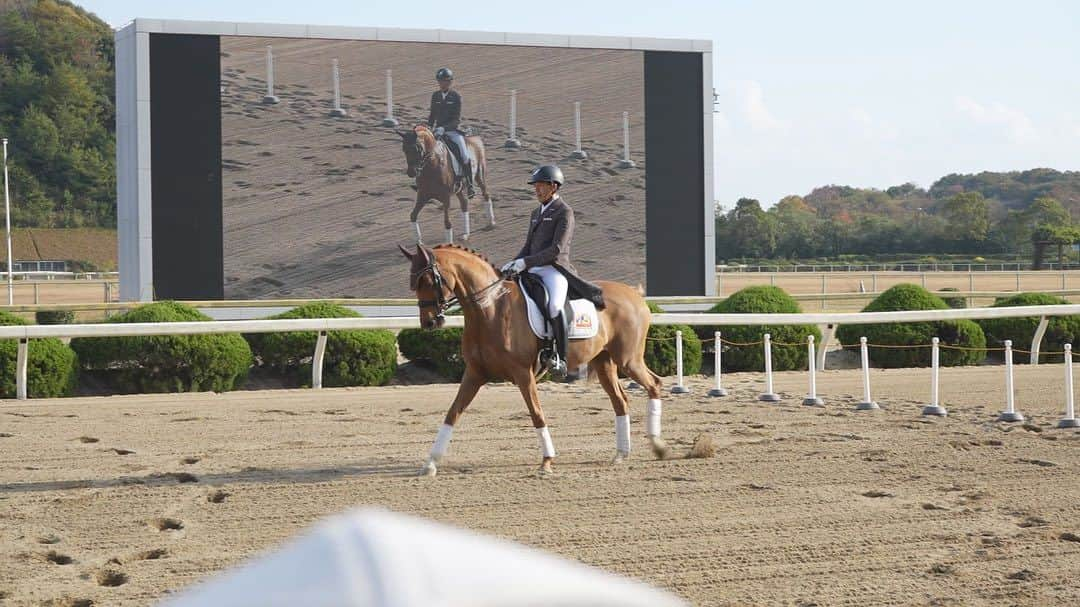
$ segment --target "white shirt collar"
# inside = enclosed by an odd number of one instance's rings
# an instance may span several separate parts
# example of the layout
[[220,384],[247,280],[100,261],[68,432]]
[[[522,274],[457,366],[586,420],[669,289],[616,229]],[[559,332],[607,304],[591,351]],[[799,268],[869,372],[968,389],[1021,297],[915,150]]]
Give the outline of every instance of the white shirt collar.
[[440,91],[441,94],[443,99],[445,100],[449,93],[449,91],[444,91],[446,92]]
[[559,199],[558,193],[556,194],[546,203],[542,204],[541,209],[541,215],[546,212],[553,203]]

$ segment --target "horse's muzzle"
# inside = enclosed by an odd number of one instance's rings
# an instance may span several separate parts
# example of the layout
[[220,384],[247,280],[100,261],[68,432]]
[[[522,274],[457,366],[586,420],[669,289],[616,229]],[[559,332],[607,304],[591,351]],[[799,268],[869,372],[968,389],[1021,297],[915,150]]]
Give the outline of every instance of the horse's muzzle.
[[430,319],[424,324],[424,328],[428,330],[433,330],[441,328],[445,325],[446,320],[444,315],[440,314]]

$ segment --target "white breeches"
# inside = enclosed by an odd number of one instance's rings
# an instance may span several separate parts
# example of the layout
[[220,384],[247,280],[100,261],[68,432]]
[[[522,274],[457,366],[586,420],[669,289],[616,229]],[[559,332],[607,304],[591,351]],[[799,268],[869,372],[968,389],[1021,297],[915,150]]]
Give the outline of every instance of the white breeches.
[[549,299],[548,304],[548,313],[551,318],[554,318],[563,311],[568,290],[568,283],[566,278],[557,269],[552,266],[538,266],[529,269],[528,272],[539,276],[547,289]]

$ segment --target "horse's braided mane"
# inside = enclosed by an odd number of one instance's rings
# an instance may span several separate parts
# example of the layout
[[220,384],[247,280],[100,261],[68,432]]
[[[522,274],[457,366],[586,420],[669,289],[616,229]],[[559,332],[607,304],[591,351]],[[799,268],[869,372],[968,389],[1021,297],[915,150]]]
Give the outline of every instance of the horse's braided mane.
[[445,244],[440,244],[433,247],[435,249],[452,249],[467,252],[479,258],[488,264],[497,271],[499,270],[492,261],[483,253],[474,249],[451,243],[443,243]]

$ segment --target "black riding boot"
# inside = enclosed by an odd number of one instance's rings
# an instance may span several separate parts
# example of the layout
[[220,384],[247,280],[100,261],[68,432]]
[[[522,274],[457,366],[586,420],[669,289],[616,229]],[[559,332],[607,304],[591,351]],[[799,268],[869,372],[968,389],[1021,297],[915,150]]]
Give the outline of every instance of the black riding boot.
[[565,378],[568,372],[567,355],[567,339],[565,325],[563,321],[563,316],[561,313],[555,317],[551,321],[553,337],[553,342],[552,346],[554,351],[549,363],[552,376],[557,379]]
[[476,193],[474,185],[473,174],[471,163],[462,162],[466,192],[466,197],[469,199],[475,197]]

